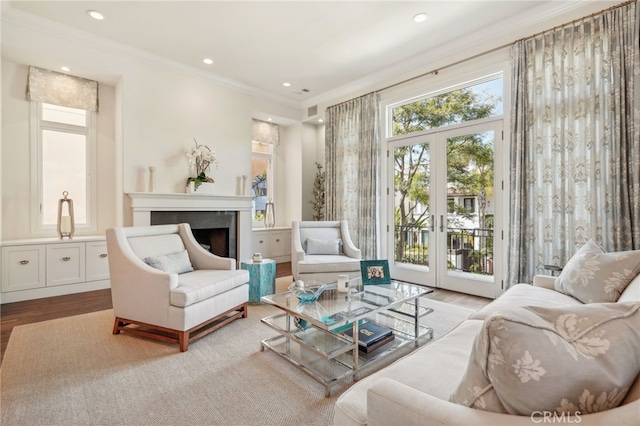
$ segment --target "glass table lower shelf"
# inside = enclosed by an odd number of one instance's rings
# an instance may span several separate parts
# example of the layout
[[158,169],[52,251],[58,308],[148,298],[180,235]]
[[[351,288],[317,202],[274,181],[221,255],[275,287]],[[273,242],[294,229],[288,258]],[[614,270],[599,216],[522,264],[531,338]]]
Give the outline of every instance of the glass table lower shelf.
[[[344,331],[352,326],[344,327],[339,331],[329,331],[314,326],[289,313],[283,313],[264,318],[262,322],[278,332],[277,336],[261,341],[261,350],[269,349],[320,383],[325,387],[325,396],[330,396],[332,384],[343,379],[357,380],[367,371],[371,370],[367,367],[378,361],[395,359],[392,354],[399,356],[405,354],[404,347],[407,351],[434,337],[432,328],[421,324],[416,329],[414,316],[407,316],[405,312],[382,311],[359,322],[374,322],[393,331],[394,339],[370,352],[356,349],[357,345]],[[426,312],[422,312],[421,316],[432,311]]]

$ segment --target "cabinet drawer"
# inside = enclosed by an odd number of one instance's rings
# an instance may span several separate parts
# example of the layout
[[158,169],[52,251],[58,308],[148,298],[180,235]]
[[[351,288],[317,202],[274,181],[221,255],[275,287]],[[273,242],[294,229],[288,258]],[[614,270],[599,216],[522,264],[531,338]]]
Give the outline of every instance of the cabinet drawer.
[[31,246],[2,247],[2,291],[6,292],[46,287],[45,255],[45,245],[35,245]]
[[252,248],[254,253],[258,252],[262,254],[265,259],[269,254],[269,244],[268,235],[265,233],[254,233],[252,240]]
[[91,243],[86,243],[86,281],[93,281],[109,279],[109,268],[106,242],[93,242]]
[[270,251],[269,255],[272,257],[276,257],[285,255],[291,253],[287,253],[287,248],[290,244],[286,237],[287,234],[282,232],[273,232],[269,237],[269,247]]
[[55,244],[47,245],[46,261],[47,275],[47,286],[53,286],[77,283],[85,281],[85,247],[83,242],[78,244]]

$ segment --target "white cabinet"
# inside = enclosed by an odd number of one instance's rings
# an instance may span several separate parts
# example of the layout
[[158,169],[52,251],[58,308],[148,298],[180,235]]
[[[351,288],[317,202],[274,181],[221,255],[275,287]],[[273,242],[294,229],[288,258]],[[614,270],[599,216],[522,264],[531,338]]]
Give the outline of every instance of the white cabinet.
[[50,244],[46,246],[46,286],[54,286],[78,283],[85,281],[85,243],[69,243],[67,244]]
[[45,245],[34,245],[32,246],[2,247],[2,292],[6,292],[31,289],[43,287],[46,285]]
[[108,288],[110,287],[106,241],[100,237],[83,237],[71,240],[47,239],[2,242],[2,293],[0,303],[6,303]]
[[86,242],[86,281],[106,280],[109,279],[109,268],[106,242],[102,241],[103,242]]
[[290,228],[272,228],[268,229],[253,229],[252,246],[252,251],[261,253],[263,258],[268,258],[276,260],[276,262],[291,262],[291,232]]

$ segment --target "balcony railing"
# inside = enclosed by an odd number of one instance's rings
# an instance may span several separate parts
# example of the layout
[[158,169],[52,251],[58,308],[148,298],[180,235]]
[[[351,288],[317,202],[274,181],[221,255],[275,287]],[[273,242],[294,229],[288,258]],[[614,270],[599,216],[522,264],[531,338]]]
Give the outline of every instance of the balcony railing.
[[[448,269],[484,275],[493,275],[493,229],[483,228],[447,228],[447,246],[446,250]],[[429,266],[429,228],[417,225],[408,225],[395,228],[395,261],[416,265]]]

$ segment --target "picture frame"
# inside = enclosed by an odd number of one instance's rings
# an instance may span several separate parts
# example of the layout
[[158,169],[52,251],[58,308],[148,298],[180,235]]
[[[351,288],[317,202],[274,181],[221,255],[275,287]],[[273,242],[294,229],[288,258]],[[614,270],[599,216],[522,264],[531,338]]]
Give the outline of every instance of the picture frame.
[[391,283],[391,279],[389,271],[388,260],[363,260],[360,262],[361,268],[361,273],[363,285],[372,285],[389,284]]

